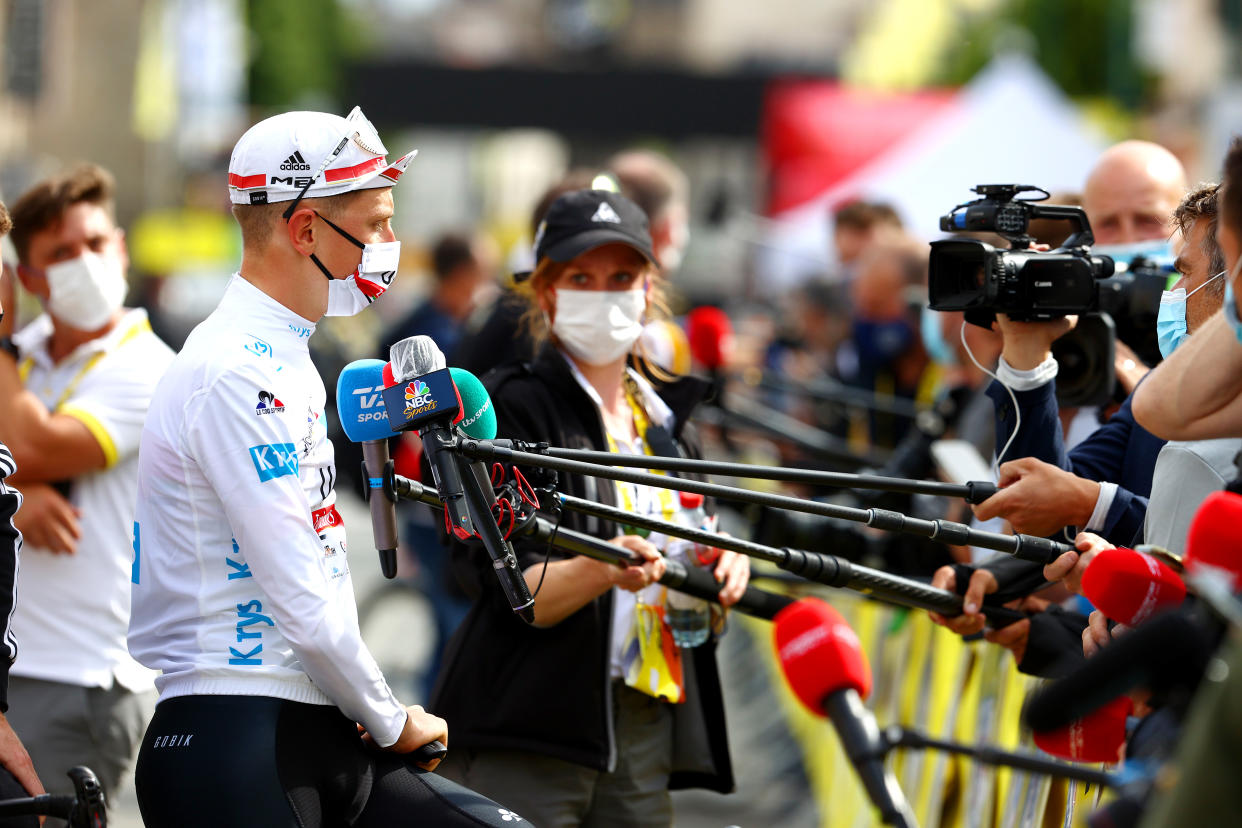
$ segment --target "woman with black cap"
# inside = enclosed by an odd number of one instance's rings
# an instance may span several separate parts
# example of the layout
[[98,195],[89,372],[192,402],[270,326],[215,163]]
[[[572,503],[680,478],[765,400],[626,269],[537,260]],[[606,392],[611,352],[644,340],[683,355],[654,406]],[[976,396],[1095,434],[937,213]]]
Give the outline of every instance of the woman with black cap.
[[[663,538],[567,512],[559,525],[591,533],[641,555],[643,564],[622,569],[535,543],[515,545],[531,593],[536,593],[534,626],[528,626],[512,613],[482,549],[459,550],[454,564],[475,595],[474,606],[453,640],[430,708],[454,721],[454,742],[441,773],[510,806],[537,826],[668,825],[672,823],[671,788],[703,787],[727,793],[733,788],[713,639],[694,648],[673,647],[663,620]],[[483,379],[497,410],[499,436],[574,448],[666,455],[691,452],[685,421],[708,387],[701,379],[672,377],[647,367],[638,342],[645,320],[659,305],[660,283],[644,213],[616,192],[580,189],[561,196],[550,208],[536,238],[536,268],[519,287],[531,306],[526,320],[542,343],[532,362],[509,362]],[[559,491],[669,520],[681,510],[676,492],[562,473]],[[721,585],[721,604],[736,603],[749,581],[748,561],[725,551],[711,565]]]

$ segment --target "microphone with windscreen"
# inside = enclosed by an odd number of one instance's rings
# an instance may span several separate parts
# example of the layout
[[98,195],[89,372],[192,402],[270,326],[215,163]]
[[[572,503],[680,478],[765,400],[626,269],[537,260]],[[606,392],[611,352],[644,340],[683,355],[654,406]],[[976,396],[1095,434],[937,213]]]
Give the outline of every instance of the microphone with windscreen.
[[451,426],[462,410],[461,402],[442,353],[429,336],[414,336],[394,343],[389,350],[394,383],[383,390],[383,398],[390,425],[394,431],[416,430],[419,435],[438,490],[446,508],[451,531],[462,540],[474,535],[474,527],[464,501],[465,496],[456,459],[445,449],[452,439]]
[[824,602],[811,598],[804,598],[781,610],[775,617],[775,642],[783,672],[793,692],[808,709],[831,720],[846,752],[871,800],[879,810],[884,824],[915,825],[916,821],[897,782],[883,765],[888,746],[871,714],[863,705],[862,698],[870,693],[871,672],[856,635],[840,613]]
[[348,364],[339,375],[336,393],[337,409],[345,435],[353,442],[361,444],[364,458],[363,467],[364,495],[369,505],[375,542],[383,575],[390,579],[396,577],[398,540],[395,515],[396,493],[392,485],[392,461],[389,455],[388,439],[396,436],[389,424],[381,397],[387,364],[377,359],[363,359]]
[[480,440],[493,440],[497,433],[497,422],[495,409],[490,396],[478,378],[471,372],[461,368],[453,367],[449,369],[461,400],[462,416],[457,425],[461,432],[468,437]]
[[1137,626],[1160,611],[1181,605],[1186,596],[1186,587],[1180,576],[1171,568],[1153,556],[1124,547],[1099,551],[1086,569],[1081,580],[1082,594],[1107,617],[1129,626]]
[[1242,496],[1229,491],[1218,491],[1209,495],[1200,507],[1188,530],[1183,563],[1188,574],[1216,575],[1223,581],[1230,593],[1242,592]]
[[689,311],[686,316],[686,333],[691,355],[696,361],[715,376],[725,367],[731,358],[733,346],[733,332],[731,322],[724,310],[713,306],[700,306]]
[[[512,547],[501,533],[493,513],[496,500],[489,478],[481,463],[467,461],[456,453],[456,439],[452,432],[453,424],[463,420],[466,410],[452,374],[445,366],[444,356],[430,337],[414,336],[395,343],[389,351],[396,385],[384,389],[383,398],[390,424],[394,430],[417,429],[453,534],[462,541],[478,535],[491,557],[500,584],[513,611],[529,624],[534,622],[534,603]],[[469,412],[479,420],[485,420],[487,412],[477,400],[471,400],[476,406]]]
[[1033,740],[1038,747],[1051,755],[1064,759],[1080,762],[1116,763],[1125,744],[1127,719],[1134,705],[1128,696],[1119,696],[1101,707],[1064,726],[1051,730],[1033,732]]
[[1218,642],[1218,635],[1198,618],[1182,609],[1158,614],[1136,628],[1117,638],[1070,673],[1039,688],[1026,699],[1022,719],[1034,731],[1056,731],[1088,715],[1136,687],[1148,688],[1155,698],[1188,699],[1198,685]]
[[445,356],[430,336],[414,336],[398,341],[390,347],[389,356],[395,381],[401,382],[446,368]]

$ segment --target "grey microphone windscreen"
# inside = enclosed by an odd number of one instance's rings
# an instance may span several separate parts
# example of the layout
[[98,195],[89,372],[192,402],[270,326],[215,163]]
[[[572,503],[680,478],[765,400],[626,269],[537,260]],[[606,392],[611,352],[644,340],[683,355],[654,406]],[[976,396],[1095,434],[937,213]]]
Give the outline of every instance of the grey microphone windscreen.
[[396,342],[390,347],[390,360],[394,377],[399,383],[446,367],[446,358],[432,338],[424,335],[419,335]]

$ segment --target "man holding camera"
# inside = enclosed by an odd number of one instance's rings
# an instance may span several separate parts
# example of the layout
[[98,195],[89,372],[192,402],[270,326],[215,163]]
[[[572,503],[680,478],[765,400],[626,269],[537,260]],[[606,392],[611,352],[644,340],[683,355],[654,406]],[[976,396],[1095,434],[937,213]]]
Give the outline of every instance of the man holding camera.
[[[1128,397],[1118,413],[1070,452],[1065,449],[1055,396],[1056,361],[1051,356],[1051,343],[1073,327],[1073,318],[1031,323],[1014,322],[1000,315],[996,324],[1005,340],[997,375],[1001,379],[987,390],[997,406],[997,445],[1003,447],[1013,434],[1012,444],[999,459],[1017,457],[999,466],[1002,490],[974,509],[978,518],[1005,517],[1016,532],[1046,536],[1069,526],[1096,531],[1115,543],[1129,544],[1142,530],[1155,464],[1163,442],[1134,422]],[[1127,141],[1106,150],[1088,178],[1083,204],[1093,228],[1101,223],[1101,240],[1112,246],[1147,241],[1163,241],[1168,237],[1184,181],[1180,163],[1164,148],[1145,142]],[[936,619],[963,636],[981,631],[984,622],[979,610],[984,594],[1004,589],[1006,594],[1023,595],[1041,587],[1046,576],[1062,578],[1078,564],[1078,556],[1070,553],[1047,569],[1009,558],[991,560],[972,573],[966,593],[965,614],[955,619]],[[1052,662],[1064,645],[1075,642],[1086,620],[1076,614],[1055,614],[1039,621],[1054,628],[1038,637],[1051,645],[1040,652]],[[989,634],[989,638],[1013,649],[1021,665],[1025,658],[1032,622],[1026,620]],[[958,574],[947,566],[936,573],[933,584],[954,589]],[[1046,666],[1042,657],[1033,654],[1025,668],[1036,671]],[[1018,407],[1016,412],[1008,390],[1012,390]],[[1154,221],[1163,209],[1164,222]]]

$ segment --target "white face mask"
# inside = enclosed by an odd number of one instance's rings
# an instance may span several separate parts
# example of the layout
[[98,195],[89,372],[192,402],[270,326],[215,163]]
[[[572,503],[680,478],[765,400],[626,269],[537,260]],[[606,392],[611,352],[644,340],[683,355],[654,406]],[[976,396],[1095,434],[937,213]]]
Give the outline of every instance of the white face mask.
[[556,307],[552,330],[564,348],[575,358],[589,365],[606,365],[624,357],[643,331],[642,317],[646,307],[646,293],[641,289],[622,291],[590,291],[558,289],[556,293]]
[[92,252],[87,252],[78,258],[54,264],[45,269],[50,293],[46,308],[49,313],[65,324],[82,331],[94,331],[102,328],[122,305],[128,286],[120,262],[111,256],[102,256]]
[[344,280],[332,278],[329,282],[329,295],[325,316],[354,316],[381,296],[395,279],[400,258],[400,241],[364,244],[361,262],[357,271]]

